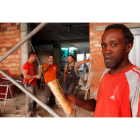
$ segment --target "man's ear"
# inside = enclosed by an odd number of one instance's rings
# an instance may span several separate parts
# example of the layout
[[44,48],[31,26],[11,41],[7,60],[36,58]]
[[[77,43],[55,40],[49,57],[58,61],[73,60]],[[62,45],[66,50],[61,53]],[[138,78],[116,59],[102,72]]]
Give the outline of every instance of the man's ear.
[[126,48],[126,52],[129,53],[133,47],[133,44],[131,43],[127,45]]

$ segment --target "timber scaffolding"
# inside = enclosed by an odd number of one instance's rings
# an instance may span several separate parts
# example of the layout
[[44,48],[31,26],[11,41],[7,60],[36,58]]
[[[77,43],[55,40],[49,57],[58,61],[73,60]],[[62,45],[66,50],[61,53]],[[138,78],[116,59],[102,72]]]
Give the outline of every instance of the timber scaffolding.
[[[29,96],[35,101],[42,107],[52,115],[52,116],[57,117],[62,117],[54,111],[47,105],[40,100],[29,91],[21,85],[15,80],[8,75],[3,71],[0,69],[0,73],[4,76],[15,85],[20,89],[26,94]],[[6,58],[18,48],[33,36],[38,32],[44,27],[48,24],[46,23],[42,23],[40,24],[33,30],[22,40],[18,43],[10,50],[3,56],[0,58],[0,62],[4,60]]]

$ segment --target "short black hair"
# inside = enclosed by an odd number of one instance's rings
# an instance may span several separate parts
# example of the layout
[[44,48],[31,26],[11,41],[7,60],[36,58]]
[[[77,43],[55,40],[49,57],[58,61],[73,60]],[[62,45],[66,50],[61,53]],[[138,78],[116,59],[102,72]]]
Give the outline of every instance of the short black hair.
[[53,54],[49,54],[49,56],[47,57],[53,56],[54,59],[54,55]]
[[36,55],[36,53],[35,52],[29,52],[28,57],[29,59],[32,55]]
[[115,29],[122,30],[123,36],[125,40],[125,43],[124,41],[125,45],[129,44],[133,44],[134,38],[133,34],[131,32],[128,27],[127,27],[123,24],[111,24],[113,25],[109,25],[105,28],[105,32],[106,31],[110,29]]
[[68,57],[71,56],[75,61],[75,57],[72,55],[68,55]]

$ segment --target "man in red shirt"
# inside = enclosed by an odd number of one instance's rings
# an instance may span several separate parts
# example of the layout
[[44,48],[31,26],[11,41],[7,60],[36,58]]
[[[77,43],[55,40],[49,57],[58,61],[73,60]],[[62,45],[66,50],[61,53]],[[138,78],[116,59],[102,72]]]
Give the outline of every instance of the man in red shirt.
[[[35,66],[33,62],[36,60],[36,54],[34,52],[30,52],[29,54],[29,58],[27,62],[25,63],[24,64],[22,68],[23,72],[24,80],[23,78],[23,83],[26,89],[28,89],[33,95],[37,96],[38,89],[37,87],[37,83],[36,79],[40,79],[41,77],[40,75],[36,75]],[[32,117],[30,116],[34,115],[35,112],[34,112],[36,108],[36,102],[31,98],[27,95],[26,96],[26,116],[28,117]]]
[[58,78],[58,68],[56,64],[53,64],[54,57],[51,53],[48,58],[48,63],[47,63],[43,65],[43,69],[42,69],[45,75],[44,76],[45,84],[46,82],[45,89],[45,95],[44,93],[45,97],[45,103],[51,107],[56,108],[54,109],[58,108],[56,104],[54,95],[53,94],[47,84],[49,82],[53,81]]
[[98,88],[94,93],[93,95],[94,99],[86,100],[80,99],[75,97],[70,94],[67,94],[66,97],[70,102],[84,109],[91,111],[95,111],[94,117],[138,117],[140,114],[140,100],[139,102],[140,94],[140,90],[139,92],[140,84],[140,68],[139,68],[131,63],[128,58],[129,53],[133,46],[133,42],[134,38],[132,33],[130,31],[125,25],[121,24],[115,24],[107,26],[101,40],[102,52],[104,58],[104,62],[107,68],[108,69],[105,69],[101,78],[100,83]]

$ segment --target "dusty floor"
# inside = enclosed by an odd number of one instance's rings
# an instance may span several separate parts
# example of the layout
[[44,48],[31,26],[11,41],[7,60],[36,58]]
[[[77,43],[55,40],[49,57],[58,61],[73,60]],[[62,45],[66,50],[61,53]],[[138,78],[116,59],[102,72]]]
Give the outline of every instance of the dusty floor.
[[[5,113],[3,111],[3,107],[2,105],[0,106],[1,110],[1,117],[25,117],[25,94],[22,92],[20,93],[14,97],[16,104],[18,108],[17,110],[14,106],[14,104],[12,100],[7,100],[6,104]],[[76,117],[93,117],[93,114],[90,112],[85,110],[78,107],[76,107]],[[46,111],[39,105],[37,105],[37,110],[35,116],[40,117],[54,117]],[[67,117],[66,116],[62,108],[57,108],[59,109],[52,109],[55,111],[60,115],[63,117]],[[44,91],[43,86],[41,91],[39,91],[39,95],[38,98],[44,102]],[[84,98],[84,93],[85,92],[81,91],[74,96],[76,96],[80,98]],[[62,89],[64,89],[64,86],[61,82]]]

